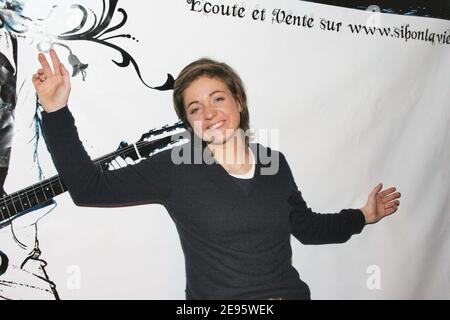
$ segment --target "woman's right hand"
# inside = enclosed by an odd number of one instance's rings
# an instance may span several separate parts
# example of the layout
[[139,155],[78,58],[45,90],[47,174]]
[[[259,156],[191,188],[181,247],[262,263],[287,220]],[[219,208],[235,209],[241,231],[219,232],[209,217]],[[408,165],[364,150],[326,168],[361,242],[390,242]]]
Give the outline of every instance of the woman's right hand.
[[39,101],[46,112],[50,113],[58,110],[66,106],[69,98],[71,87],[69,73],[62,63],[60,63],[59,59],[54,49],[50,49],[50,55],[53,66],[53,72],[44,54],[40,53],[38,55],[38,59],[42,67],[32,77],[32,81],[37,93]]

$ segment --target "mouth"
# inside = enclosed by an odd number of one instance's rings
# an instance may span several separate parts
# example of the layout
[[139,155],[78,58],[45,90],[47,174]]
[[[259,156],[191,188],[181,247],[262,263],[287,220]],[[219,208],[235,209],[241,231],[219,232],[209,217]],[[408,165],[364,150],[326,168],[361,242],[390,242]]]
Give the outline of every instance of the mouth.
[[221,120],[223,121],[219,121],[207,127],[207,130],[213,130],[221,128],[225,122],[225,120]]

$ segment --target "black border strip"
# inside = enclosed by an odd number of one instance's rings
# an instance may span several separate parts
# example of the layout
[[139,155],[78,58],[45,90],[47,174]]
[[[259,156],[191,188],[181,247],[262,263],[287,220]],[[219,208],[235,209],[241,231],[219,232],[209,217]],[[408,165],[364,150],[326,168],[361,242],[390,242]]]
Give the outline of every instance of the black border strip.
[[450,20],[450,0],[383,0],[379,1],[361,0],[352,0],[348,1],[338,0],[330,0],[326,1],[316,0],[299,0],[304,1],[330,5],[356,9],[365,10],[371,5],[375,5],[380,8],[380,12],[385,13],[397,14],[411,16],[418,16]]

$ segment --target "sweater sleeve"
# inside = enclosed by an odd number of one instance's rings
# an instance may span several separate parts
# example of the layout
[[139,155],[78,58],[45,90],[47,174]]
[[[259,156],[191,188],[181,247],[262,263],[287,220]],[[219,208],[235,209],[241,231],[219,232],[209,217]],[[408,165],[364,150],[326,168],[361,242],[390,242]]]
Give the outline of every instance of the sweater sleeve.
[[114,207],[136,205],[147,203],[163,203],[170,193],[172,165],[166,151],[147,158],[136,164],[127,166],[116,170],[103,170],[91,160],[80,141],[74,119],[67,106],[52,113],[42,112],[42,123],[43,135],[55,166],[71,197],[75,204],[79,206],[106,207]]
[[290,216],[291,234],[303,244],[320,244],[343,243],[350,239],[353,234],[357,234],[361,232],[365,224],[365,217],[360,209],[344,209],[337,213],[314,213],[307,205],[296,185],[292,173],[284,156],[280,153],[283,162],[286,168],[292,191],[288,201],[292,208]]

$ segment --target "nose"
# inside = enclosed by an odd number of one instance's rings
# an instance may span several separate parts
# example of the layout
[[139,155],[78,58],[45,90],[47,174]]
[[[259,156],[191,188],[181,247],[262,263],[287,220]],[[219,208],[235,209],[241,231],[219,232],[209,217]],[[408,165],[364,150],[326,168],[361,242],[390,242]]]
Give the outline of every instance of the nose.
[[217,113],[217,111],[214,106],[208,105],[205,107],[205,111],[204,116],[206,120],[209,120],[214,118]]

